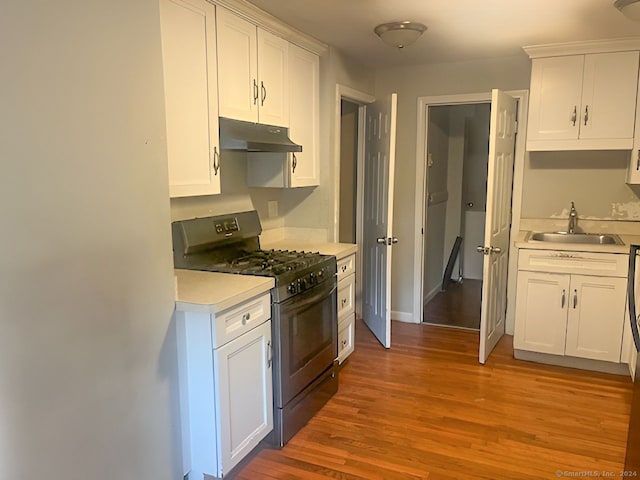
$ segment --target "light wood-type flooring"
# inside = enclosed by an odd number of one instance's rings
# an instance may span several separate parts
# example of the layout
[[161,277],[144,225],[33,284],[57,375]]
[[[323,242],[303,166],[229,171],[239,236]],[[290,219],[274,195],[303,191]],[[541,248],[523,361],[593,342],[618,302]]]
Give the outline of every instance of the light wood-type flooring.
[[425,306],[423,321],[427,323],[441,325],[479,330],[481,315],[481,298],[482,280],[465,279],[461,284],[454,282],[449,283],[447,290],[438,292],[434,298]]
[[[478,365],[478,332],[432,326],[392,322],[392,348],[385,351],[359,320],[356,331],[356,349],[341,371],[339,391],[319,413],[281,450],[264,449],[237,474],[242,480],[301,479],[421,479],[438,480],[461,479],[516,480],[561,478],[555,472],[613,472],[617,478],[623,466],[631,392],[630,378],[523,362],[512,358],[511,336],[503,337],[485,366]],[[593,478],[573,473],[570,478]]]

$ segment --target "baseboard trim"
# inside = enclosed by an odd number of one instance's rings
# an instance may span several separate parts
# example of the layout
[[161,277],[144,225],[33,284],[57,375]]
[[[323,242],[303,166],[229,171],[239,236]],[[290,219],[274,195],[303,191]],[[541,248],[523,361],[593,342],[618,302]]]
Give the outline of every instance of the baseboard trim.
[[436,285],[433,289],[426,294],[423,301],[423,305],[425,305],[429,303],[441,290],[441,286],[440,285]]
[[393,311],[391,311],[391,319],[394,320],[401,321],[407,323],[415,323],[413,314],[409,312]]
[[579,369],[619,375],[629,375],[628,366],[627,364],[580,358],[574,357],[540,353],[522,350],[514,349],[514,359],[523,360],[546,364]]

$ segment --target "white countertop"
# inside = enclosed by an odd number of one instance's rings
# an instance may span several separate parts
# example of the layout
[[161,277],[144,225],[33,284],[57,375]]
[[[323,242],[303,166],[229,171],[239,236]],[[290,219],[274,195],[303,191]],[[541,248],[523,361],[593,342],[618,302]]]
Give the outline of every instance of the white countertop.
[[177,269],[174,270],[176,278],[176,311],[213,314],[227,309],[268,291],[275,286],[274,278],[267,277]]
[[311,242],[303,240],[285,239],[282,239],[270,242],[261,242],[261,249],[277,249],[300,250],[315,252],[327,255],[334,255],[338,260],[357,252],[358,248],[356,244],[344,243],[320,242]]
[[524,240],[529,231],[523,230],[518,233],[514,243],[517,248],[528,249],[551,250],[572,251],[591,252],[614,253],[618,253],[629,254],[629,244],[640,244],[640,235],[617,234],[625,245],[604,245],[582,244],[557,243],[551,242],[529,241]]

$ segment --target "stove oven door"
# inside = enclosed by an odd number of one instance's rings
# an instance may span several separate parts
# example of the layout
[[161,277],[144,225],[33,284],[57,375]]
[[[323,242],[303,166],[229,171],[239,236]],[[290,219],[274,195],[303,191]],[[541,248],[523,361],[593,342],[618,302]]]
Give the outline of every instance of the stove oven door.
[[282,408],[295,396],[332,365],[337,355],[337,292],[335,278],[273,306],[274,307],[274,335],[276,351],[275,380],[274,389],[276,408]]

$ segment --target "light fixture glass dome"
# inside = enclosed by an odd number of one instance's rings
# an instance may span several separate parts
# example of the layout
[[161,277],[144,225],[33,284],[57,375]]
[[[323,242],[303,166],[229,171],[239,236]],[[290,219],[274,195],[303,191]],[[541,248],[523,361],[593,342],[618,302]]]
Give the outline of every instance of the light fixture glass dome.
[[636,21],[640,21],[640,0],[616,0],[613,5],[624,14],[628,18]]
[[375,33],[388,45],[401,49],[413,43],[421,36],[423,32],[427,30],[426,26],[420,23],[408,21],[402,21],[398,22],[392,22],[379,25],[374,29]]

